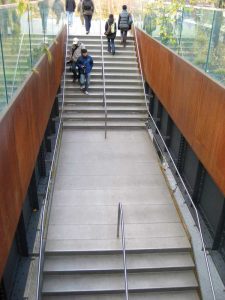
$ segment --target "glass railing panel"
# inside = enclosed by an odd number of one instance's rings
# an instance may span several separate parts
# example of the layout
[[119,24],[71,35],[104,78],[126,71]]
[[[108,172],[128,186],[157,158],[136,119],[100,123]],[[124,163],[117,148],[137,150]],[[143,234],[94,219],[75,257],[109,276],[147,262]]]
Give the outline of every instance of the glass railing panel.
[[207,61],[208,51],[211,36],[212,24],[213,22],[214,10],[210,9],[199,8],[185,7],[183,15],[183,23],[180,44],[179,54],[183,57],[191,62],[196,66],[205,71]]
[[[15,92],[21,85],[27,76],[44,53],[48,52],[48,48],[52,43],[59,32],[65,23],[65,15],[63,11],[59,14],[56,9],[53,9],[51,2],[45,0],[29,4],[29,6],[24,2],[18,5],[0,6],[1,45],[0,52],[1,56],[0,79],[0,91],[1,103],[5,103],[8,95],[8,101],[10,102]],[[63,2],[60,2],[62,6],[63,8]],[[46,3],[51,3],[51,5],[47,5]]]
[[139,25],[150,35],[155,38],[168,47],[174,51],[178,51],[179,44],[179,40],[181,35],[182,28],[182,24],[183,10],[182,5],[172,3],[168,4],[165,4],[159,1],[160,2],[143,3],[142,10],[142,24],[139,19]]
[[[27,65],[26,61],[22,55],[23,47],[24,47],[23,42],[23,36],[24,36],[22,23],[21,22],[21,15],[19,11],[15,5],[14,7],[1,8],[0,11],[1,16],[2,38],[2,48],[4,64],[6,84],[8,96],[8,100],[10,101],[15,91],[20,84],[22,79],[21,76],[22,73],[24,79],[30,70]],[[16,73],[20,64],[20,69],[21,74]]]
[[0,112],[7,104],[7,93],[6,84],[4,68],[4,62],[2,58],[2,36],[0,32]]
[[57,1],[51,2],[43,0],[30,5],[29,16],[29,23],[30,45],[32,56],[32,68],[37,63],[41,56],[45,53],[47,48],[54,42],[57,35],[66,22],[64,6],[62,1]]
[[211,76],[217,80],[224,85],[225,85],[225,11],[223,10],[215,10],[214,15],[213,25],[211,37],[210,45],[208,53],[208,58],[206,66],[206,72]]

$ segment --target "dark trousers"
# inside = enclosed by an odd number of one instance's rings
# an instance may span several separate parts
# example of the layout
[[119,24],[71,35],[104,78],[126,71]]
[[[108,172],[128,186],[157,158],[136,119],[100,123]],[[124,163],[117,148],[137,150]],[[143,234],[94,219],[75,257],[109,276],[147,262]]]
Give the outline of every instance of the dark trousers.
[[89,32],[90,31],[91,25],[92,15],[84,15],[85,24],[86,32]]
[[112,52],[110,53],[115,54],[115,45],[114,38],[108,38],[108,52]]
[[76,62],[72,62],[71,66],[71,70],[73,74],[74,80],[79,79],[80,76],[79,71],[76,67]]
[[121,40],[124,45],[126,44],[127,36],[127,30],[121,30]]

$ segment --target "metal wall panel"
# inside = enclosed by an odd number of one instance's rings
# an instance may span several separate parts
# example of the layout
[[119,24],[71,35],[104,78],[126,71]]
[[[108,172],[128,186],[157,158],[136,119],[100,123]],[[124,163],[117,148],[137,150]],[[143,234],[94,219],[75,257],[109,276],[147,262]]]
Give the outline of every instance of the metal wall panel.
[[224,152],[225,146],[225,88],[214,81],[205,74],[164,46],[157,41],[153,39],[141,30],[137,28],[137,36],[140,48],[140,53],[145,79],[153,90],[172,119],[194,151],[199,159],[218,186],[225,196],[225,156]]
[[184,158],[184,162],[181,174],[184,178],[188,188],[191,193],[192,194],[194,190],[197,178],[199,165],[200,163],[197,157],[189,145],[187,145],[185,151]]
[[52,63],[48,63],[47,56],[44,56],[37,67],[38,74],[32,73],[15,96],[15,98],[4,115],[0,120],[0,140],[2,141],[0,151],[0,204],[0,236],[1,244],[0,267],[0,279],[1,277],[14,236],[32,174],[35,164],[41,142],[43,138],[58,88],[60,83],[64,65],[64,61],[66,30],[66,26],[57,38],[57,42],[52,45],[50,49],[53,59]]
[[222,211],[223,210],[224,198],[222,194],[218,189],[214,182],[212,180],[210,176],[206,173],[205,176],[201,194],[199,202],[199,207],[211,232],[213,237],[214,237],[219,223]]

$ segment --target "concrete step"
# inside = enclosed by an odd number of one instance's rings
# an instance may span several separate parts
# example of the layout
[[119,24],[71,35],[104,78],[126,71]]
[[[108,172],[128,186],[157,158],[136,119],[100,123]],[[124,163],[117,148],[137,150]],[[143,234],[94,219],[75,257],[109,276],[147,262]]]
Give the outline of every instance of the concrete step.
[[[109,254],[95,253],[97,254],[75,255],[46,256],[44,267],[44,274],[63,274],[90,273],[109,272],[111,273],[116,272],[120,273],[124,271],[123,264],[123,259],[121,253],[115,254]],[[143,272],[166,271],[189,270],[194,270],[194,264],[190,253],[141,253],[135,254],[128,253],[126,257],[127,259],[127,269],[129,273],[140,271]]]
[[[102,46],[100,42],[98,44],[90,43],[85,43],[85,46],[89,53],[90,53],[94,50],[100,50],[101,52]],[[134,52],[135,48],[134,44],[129,44],[125,47],[119,43],[118,42],[115,46],[117,51],[118,50],[122,51],[122,48],[124,52],[127,50],[133,50]],[[68,45],[67,50],[68,51],[72,50],[71,49],[71,45]],[[104,50],[107,51],[106,45],[105,44]],[[37,46],[36,44],[35,46]],[[28,48],[28,45],[27,46]]]
[[[95,100],[90,99],[84,101],[81,99],[66,99],[64,103],[64,108],[66,109],[68,105],[83,106],[88,106],[86,107],[93,106],[98,106],[102,107],[103,105],[103,99],[101,98],[99,99],[93,99]],[[144,100],[138,100],[122,99],[124,100],[116,99],[109,99],[111,100],[107,100],[107,107],[114,106],[128,106],[132,105],[139,106],[146,106],[146,104]]]
[[[130,66],[128,65],[129,64],[120,66],[119,63],[116,65],[110,65],[112,66],[106,65],[104,69],[105,71],[105,73],[110,74],[117,73],[121,71],[125,76],[130,73],[139,74],[139,70],[137,65]],[[102,72],[102,65],[100,64],[94,64],[92,73],[93,72]],[[68,65],[66,68],[66,72],[69,72],[70,74],[70,68]]]
[[[105,129],[105,121],[91,121],[87,120],[83,121],[70,121],[64,120],[63,124],[63,128],[66,129]],[[107,121],[107,128],[110,129],[145,129],[146,127],[146,125],[144,121],[139,121],[133,120],[135,121],[122,121],[124,122],[118,121]]]
[[[123,61],[129,62],[131,61],[131,57],[128,55],[112,55],[108,53],[104,55],[104,62]],[[98,61],[102,62],[102,56],[100,55],[92,55],[94,61]],[[134,57],[132,57],[132,60],[137,61],[137,59],[134,55]],[[69,61],[69,56],[68,59]]]
[[[127,91],[129,94],[130,92],[141,93],[143,90],[143,86],[130,85],[126,86],[125,83],[122,87],[122,85],[110,85],[110,86],[106,84],[105,89],[106,89],[106,93],[109,92],[123,92],[123,93]],[[67,84],[65,87],[65,92],[75,92],[75,93],[79,91],[80,93],[80,86],[77,84],[71,84],[68,86]],[[103,84],[99,85],[94,85],[90,84],[89,92],[92,93],[99,92],[103,91]]]
[[[102,113],[91,113],[93,114],[87,113],[70,113],[68,112],[63,114],[63,118],[64,120],[73,121],[85,121],[83,120],[92,121],[105,121],[105,114],[103,109]],[[107,115],[107,121],[118,121],[123,122],[140,120],[142,121],[146,121],[147,119],[147,114],[127,113],[112,113],[108,112]]]
[[[105,71],[105,79],[110,81],[111,80],[117,80],[119,81],[126,78],[128,80],[140,81],[141,80],[141,76],[138,71],[134,73],[132,72],[128,73],[122,70],[121,71],[120,73],[115,71],[116,72],[110,73],[106,70]],[[91,79],[101,79],[102,81],[102,73],[100,69],[98,70],[93,70],[91,74]],[[70,78],[71,80],[72,78],[72,72],[68,71],[66,73],[66,79]]]
[[[128,92],[130,93],[122,92],[107,92],[106,95],[107,99],[119,99],[117,98],[124,99],[140,99],[144,100],[144,95],[143,93],[139,93],[133,92],[134,93]],[[98,99],[102,98],[103,95],[102,92],[93,92],[88,95],[83,94],[81,91],[73,92],[67,92],[66,90],[65,95],[64,93],[66,99],[72,98],[73,99],[90,99]]]
[[[63,240],[47,240],[45,251],[46,255],[56,255],[75,254],[87,254],[99,252],[106,253],[121,253],[121,242],[118,238],[113,238],[109,238],[101,240],[86,240],[82,239],[70,240],[65,239]],[[168,238],[155,237],[143,238],[139,237],[139,239],[133,238],[126,238],[126,253],[140,253],[140,251],[148,253],[163,253],[174,252],[178,253],[191,251],[191,246],[186,237],[176,236],[178,237],[166,237]]]
[[[119,106],[107,106],[107,111],[110,113],[139,113],[146,114],[147,111],[145,106],[144,105],[142,106],[137,105],[137,106],[132,105],[128,106],[127,105],[123,106],[121,105],[117,105]],[[70,113],[74,112],[79,113],[93,113],[104,112],[104,107],[102,106],[91,106],[91,105],[87,107],[88,106],[74,105],[67,105],[65,106],[64,107],[64,113]]]
[[[79,38],[80,40],[83,39],[89,40],[96,39],[100,39],[102,38],[98,35],[77,35],[69,34],[68,39],[74,40],[72,39],[76,37]],[[135,38],[131,35],[128,35],[127,38],[127,40],[132,40]],[[120,36],[118,34],[115,38],[115,40],[120,40]],[[103,37],[105,37],[104,35]]]
[[[140,294],[134,293],[129,293],[129,299],[132,300],[200,300],[200,299],[197,292],[195,291],[170,291],[166,292],[152,292],[138,293]],[[87,295],[82,295],[76,296],[76,300],[123,300],[125,299],[124,292],[123,293],[115,295],[109,294]],[[48,296],[43,296],[42,299],[45,300],[75,300],[74,296],[67,295],[59,296],[61,295]]]
[[[74,275],[45,275],[44,278],[43,289],[42,291],[43,295],[55,295],[59,294],[64,295],[81,295],[109,293],[113,294],[124,291],[124,274],[110,274],[96,274]],[[194,273],[191,271],[175,271],[171,272],[130,273],[128,276],[129,292],[135,292],[176,291],[197,290],[198,286]]]
[[[129,61],[130,60],[126,61],[121,59],[121,60],[115,57],[114,57],[115,59],[111,61],[107,61],[107,59],[104,59],[104,64],[106,68],[109,67],[116,67],[118,64],[121,68],[124,67],[133,67],[138,66],[138,63],[136,59],[133,59]],[[102,66],[102,61],[100,60],[98,61],[94,61],[94,65],[99,66],[99,65]]]
[[[141,78],[137,79],[138,78],[133,79],[132,77],[131,79],[125,78],[120,79],[110,78],[109,80],[108,76],[105,80],[106,87],[107,86],[111,85],[113,86],[117,85],[122,86],[130,86],[135,87],[135,86],[139,87],[140,85],[143,89]],[[96,75],[93,75],[91,80],[91,84],[94,85],[101,85],[101,87],[103,83],[102,78],[96,78]],[[70,80],[68,75],[65,80],[66,88],[74,87],[77,83],[74,84],[71,79],[72,79],[72,75],[71,73],[71,77]]]
[[[137,56],[136,55],[135,49],[123,48],[116,48],[116,53],[114,57],[116,58],[123,56],[128,56],[133,58]],[[102,53],[101,48],[96,48],[94,49],[88,49],[90,55],[96,55],[100,56]],[[103,52],[104,57],[110,56],[112,55],[108,53],[107,48],[105,48],[104,47]],[[69,47],[67,50],[67,57],[69,57],[71,51]],[[28,54],[28,51],[27,52]]]
[[[68,41],[72,43],[74,37],[76,37],[81,41],[93,41],[97,40],[97,41],[101,40],[101,36],[85,35],[79,35],[81,36],[77,35],[75,36],[69,35],[68,37]],[[127,41],[129,42],[134,41],[134,37],[132,36],[127,36]],[[121,38],[118,34],[115,38],[115,41],[120,41],[121,39]],[[107,41],[105,36],[103,34],[102,39],[106,41]]]

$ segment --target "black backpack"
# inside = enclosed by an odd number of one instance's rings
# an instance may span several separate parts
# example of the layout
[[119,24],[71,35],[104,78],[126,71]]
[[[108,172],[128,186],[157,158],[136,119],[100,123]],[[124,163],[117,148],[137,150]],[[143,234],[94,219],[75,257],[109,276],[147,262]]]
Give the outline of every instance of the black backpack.
[[86,11],[90,11],[92,8],[91,1],[87,1],[86,4],[84,1],[84,10]]

